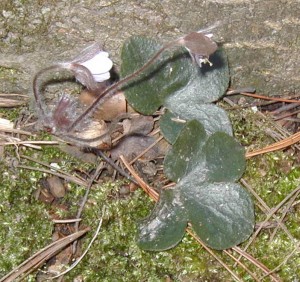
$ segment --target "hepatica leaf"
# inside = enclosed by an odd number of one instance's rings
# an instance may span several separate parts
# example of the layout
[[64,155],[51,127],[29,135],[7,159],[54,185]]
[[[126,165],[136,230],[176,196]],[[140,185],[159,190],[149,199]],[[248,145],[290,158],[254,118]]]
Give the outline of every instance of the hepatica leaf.
[[[126,98],[132,107],[137,111],[147,115],[153,114],[164,102],[165,98],[183,87],[189,82],[191,71],[189,67],[191,60],[182,49],[178,52],[166,52],[166,53],[159,62],[134,82],[124,89]],[[161,47],[155,40],[138,36],[130,38],[123,46],[121,57],[122,61],[121,70],[121,76],[124,77],[138,69]]]
[[229,72],[227,58],[223,51],[219,50],[209,58],[213,65],[204,64],[201,68],[195,64],[190,64],[189,68],[191,74],[190,78],[189,83],[185,88],[178,89],[174,94],[169,96],[166,100],[165,105],[170,109],[172,109],[172,105],[182,105],[188,103],[191,105],[198,105],[204,103],[210,103],[219,99],[224,94],[228,87],[229,81]]
[[230,121],[225,111],[213,104],[208,104],[192,105],[192,103],[186,103],[179,106],[174,104],[172,111],[168,111],[161,117],[160,124],[161,132],[166,139],[172,144],[174,143],[183,126],[183,125],[176,121],[176,119],[183,121],[194,120],[192,119],[199,121],[203,126],[205,130],[206,134],[210,135],[214,133],[219,131],[227,133],[228,135],[232,135],[232,129]]
[[[168,190],[167,198],[164,190],[154,211],[149,217],[144,220],[140,228],[139,241],[142,248],[154,250],[171,249],[178,240],[184,233],[183,226],[190,222],[197,235],[210,247],[219,250],[232,247],[244,241],[252,234],[254,226],[254,209],[250,195],[238,184],[233,182],[240,178],[245,168],[244,150],[231,136],[224,132],[216,132],[208,136],[202,126],[196,119],[187,122],[181,130],[172,147],[166,156],[164,164],[165,174],[172,180],[179,183],[172,189]],[[167,230],[175,234],[174,240],[166,240],[165,235],[170,236]],[[155,234],[155,240],[151,239],[149,234]],[[168,213],[168,217],[164,216]]]
[[159,121],[159,125],[161,132],[164,137],[169,143],[173,144],[177,138],[181,130],[184,126],[185,120],[180,120],[178,115],[177,117],[172,113],[169,111],[165,111],[167,112],[163,115],[162,115]]
[[[194,64],[188,54],[183,48],[176,52],[165,52],[160,61],[124,89],[126,98],[130,105],[137,111],[147,115],[153,114],[160,106],[164,105],[172,111],[176,112],[173,106],[189,103],[189,108],[192,109],[194,105],[199,105],[205,103],[209,103],[218,99],[224,94],[229,82],[229,71],[226,57],[222,51],[219,51],[210,58],[213,63],[212,67],[205,65],[200,69],[198,65]],[[124,77],[130,74],[142,66],[161,47],[155,40],[138,36],[130,38],[123,46],[121,57],[122,61],[121,70],[121,76]]]
[[245,152],[243,147],[231,137],[223,132],[217,132],[208,139],[205,146],[203,150],[206,157],[209,181],[220,182],[231,181],[235,181],[239,179],[242,175],[245,169]]
[[187,179],[180,186],[180,190],[183,191],[186,201],[185,206],[188,211],[190,221],[195,232],[205,244],[214,249],[220,250],[229,248],[239,244],[244,241],[252,234],[254,226],[254,218],[253,205],[250,196],[239,184],[227,182],[217,183],[200,183],[196,186],[194,182]]

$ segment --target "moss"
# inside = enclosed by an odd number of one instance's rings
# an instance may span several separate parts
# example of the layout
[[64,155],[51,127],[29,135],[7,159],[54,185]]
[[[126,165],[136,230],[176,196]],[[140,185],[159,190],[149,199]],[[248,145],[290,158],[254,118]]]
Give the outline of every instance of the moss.
[[23,171],[16,172],[12,169],[1,164],[2,168],[0,178],[1,186],[0,219],[1,224],[0,233],[0,248],[1,252],[0,267],[0,276],[2,276],[8,271],[12,269],[22,262],[26,258],[47,244],[51,241],[52,225],[49,220],[47,212],[44,205],[34,200],[32,195],[36,182],[36,177],[35,173],[30,173]]
[[4,118],[10,120],[10,121],[14,121],[18,118],[20,113],[20,109],[14,108],[7,110],[6,108],[5,110],[0,108],[0,118]]
[[[252,158],[247,161],[247,169],[243,177],[268,206],[271,209],[278,205],[285,197],[299,186],[300,182],[300,169],[298,162],[297,155],[291,150],[286,150],[269,153]],[[285,257],[291,253],[295,246],[291,239],[279,228],[276,234],[272,240],[270,239],[274,229],[263,229],[248,250],[252,256],[259,260],[272,270],[274,268],[283,261]],[[262,147],[274,141],[264,134],[267,128],[272,128],[272,123],[256,115],[250,110],[243,111],[239,113],[233,111],[231,114],[235,130],[235,134],[242,144],[246,146],[257,147]],[[283,281],[292,281],[299,276],[300,272],[295,262],[299,260],[299,255],[295,255],[276,272]],[[284,223],[289,231],[295,239],[299,239],[299,207],[291,208],[286,215]],[[256,222],[264,221],[266,217],[266,213],[261,211],[259,207],[260,205],[255,199],[256,211]],[[286,203],[277,215],[279,219],[286,206]],[[275,222],[272,217],[270,221]]]
[[10,92],[6,89],[9,84],[11,88],[12,89],[18,89],[20,85],[18,84],[20,83],[19,78],[22,77],[22,71],[19,70],[19,69],[12,67],[4,67],[0,65],[0,74],[1,88],[0,93],[8,92]]
[[[195,280],[211,278],[230,277],[228,273],[220,272],[220,267],[194,240],[187,236],[179,246],[167,252],[145,252],[138,248],[135,242],[136,222],[147,215],[152,209],[154,204],[142,191],[138,191],[127,197],[120,197],[118,192],[122,182],[116,182],[93,186],[83,214],[83,224],[95,230],[104,205],[106,209],[104,221],[100,234],[85,258],[66,278],[68,282],[80,274],[87,281],[104,281],[119,280],[121,276],[123,281],[142,281],[147,277],[148,281],[160,281],[169,277],[175,280]],[[74,216],[85,192],[85,188],[74,184],[69,184],[68,194],[61,200],[61,204],[69,207],[68,212],[57,208],[53,210],[53,206],[43,204],[34,199],[34,191],[39,187],[39,181],[46,174],[36,171],[18,169],[3,162],[1,178],[2,185],[1,190],[3,195],[0,201],[0,221],[4,227],[0,231],[0,244],[3,255],[0,259],[0,276],[4,275],[34,253],[51,242],[53,225],[49,216],[54,212],[62,216]],[[46,163],[56,162],[63,170],[72,173],[74,168],[88,172],[95,167],[91,165],[83,163],[60,151],[58,147],[52,146],[43,146],[41,151],[23,147],[22,154],[32,157]],[[6,147],[5,157],[15,158],[15,147]],[[44,133],[31,138],[49,140],[50,136]],[[83,241],[84,249],[93,235],[92,230]],[[24,164],[34,167],[40,167],[35,162],[22,160]],[[34,274],[25,279],[27,281],[34,281]]]
[[21,73],[21,72],[14,68],[9,68],[1,66],[0,67],[0,80],[4,80],[4,79],[9,81],[13,83],[14,82],[16,81],[16,77],[20,75]]

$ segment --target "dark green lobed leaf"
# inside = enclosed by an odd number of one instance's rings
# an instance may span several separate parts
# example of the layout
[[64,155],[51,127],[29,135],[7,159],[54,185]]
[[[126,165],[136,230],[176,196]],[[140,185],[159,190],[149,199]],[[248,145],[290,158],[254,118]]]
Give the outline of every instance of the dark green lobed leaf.
[[159,124],[161,132],[164,137],[169,143],[173,144],[177,138],[179,136],[180,132],[185,125],[184,123],[178,122],[173,119],[176,119],[177,117],[169,111],[166,111],[166,113],[160,117]]
[[[152,114],[163,104],[166,97],[185,86],[188,82],[191,74],[189,67],[190,61],[187,57],[185,52],[182,50],[175,52],[165,52],[161,60],[149,69],[134,82],[125,88],[125,95],[127,100],[134,109],[144,114],[148,115]],[[124,77],[132,73],[140,67],[162,47],[154,40],[138,36],[130,38],[123,46],[121,56],[122,60],[121,71],[121,76]]]
[[160,123],[161,132],[168,141],[173,144],[178,136],[183,126],[178,123],[173,121],[172,118],[178,118],[182,120],[196,120],[203,125],[207,135],[211,135],[216,132],[221,131],[226,133],[231,136],[233,135],[232,130],[231,124],[226,112],[222,109],[212,104],[191,105],[193,103],[187,103],[182,105],[174,105],[172,111],[168,111],[161,117],[162,121]]

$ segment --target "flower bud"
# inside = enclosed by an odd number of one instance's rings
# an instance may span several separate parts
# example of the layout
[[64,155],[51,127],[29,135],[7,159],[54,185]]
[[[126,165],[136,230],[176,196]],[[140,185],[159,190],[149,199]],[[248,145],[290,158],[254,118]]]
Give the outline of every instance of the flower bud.
[[[75,70],[76,66],[80,65],[86,68],[91,74],[95,82],[101,82],[106,80],[110,78],[110,71],[114,63],[109,59],[109,54],[101,49],[99,45],[95,43],[85,49],[71,62],[73,71],[74,71],[76,77],[76,74],[81,72],[79,69],[78,72]],[[79,75],[80,78],[78,79],[82,84],[86,85],[90,85],[90,82],[85,83],[84,78]]]
[[100,53],[95,54],[95,56],[88,60],[80,64],[85,67],[90,71],[93,76],[94,80],[97,82],[101,82],[106,80],[110,78],[110,74],[109,72],[113,65],[112,61],[108,58],[108,53],[103,51],[98,52]]
[[180,39],[180,43],[188,50],[193,60],[197,62],[197,64],[201,67],[202,63],[207,63],[207,62],[211,64],[209,61],[209,56],[214,53],[217,49],[218,47],[216,43],[211,39],[212,35],[213,34],[206,34],[199,32],[193,32],[189,34]]

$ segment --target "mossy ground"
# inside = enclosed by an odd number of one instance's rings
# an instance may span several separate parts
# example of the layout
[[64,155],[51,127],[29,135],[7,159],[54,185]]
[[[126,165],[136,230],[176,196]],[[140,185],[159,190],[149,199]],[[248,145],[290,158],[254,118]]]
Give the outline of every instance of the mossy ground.
[[[174,281],[232,281],[232,276],[187,234],[183,240],[176,248],[163,252],[145,252],[138,248],[135,242],[136,222],[150,213],[154,204],[142,191],[138,190],[126,196],[120,196],[119,191],[122,182],[116,181],[93,186],[83,214],[83,224],[92,228],[82,241],[84,250],[97,227],[99,218],[103,215],[103,224],[97,239],[81,263],[65,277],[65,281],[72,281],[80,276],[85,281],[168,281],[167,279]],[[6,146],[1,163],[1,167],[0,234],[0,277],[8,272],[37,251],[51,242],[53,227],[50,216],[53,211],[51,205],[44,204],[35,199],[34,192],[38,188],[40,179],[45,176],[42,172],[20,169],[15,166],[19,161],[17,153],[30,156],[47,163],[56,162],[62,169],[71,173],[75,168],[86,172],[95,167],[71,157],[61,152],[58,147],[46,146],[40,151],[23,147]],[[299,185],[300,170],[292,150],[272,153],[250,159],[244,177],[270,208],[274,207]],[[264,229],[250,247],[249,253],[271,269],[277,266],[294,248],[293,243],[280,229],[272,241],[269,240],[273,229]],[[243,145],[249,146],[254,143],[262,146],[271,141],[264,133],[264,128],[257,125],[257,118],[249,109],[241,112],[231,112],[231,116],[237,137]],[[66,213],[58,209],[53,212],[62,213],[66,216],[74,216],[86,189],[70,183],[68,193],[61,203],[67,203],[70,207]],[[277,275],[285,281],[292,281],[300,276],[299,268],[300,256],[295,253],[280,269]],[[298,204],[289,211],[285,224],[293,236],[298,240],[300,215]],[[17,117],[19,110],[4,110],[1,115],[12,120]],[[245,281],[254,281],[244,270],[239,268],[235,272]],[[256,206],[257,222],[263,221],[266,215]],[[225,262],[232,264],[224,253],[216,252]],[[35,272],[25,280],[35,282]],[[46,135],[35,136],[38,140],[51,138]],[[26,162],[27,165],[39,167],[35,162]],[[248,264],[250,269],[256,271],[254,267]],[[105,206],[105,215],[101,214]]]

